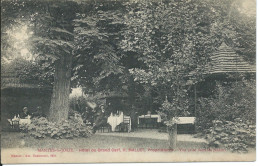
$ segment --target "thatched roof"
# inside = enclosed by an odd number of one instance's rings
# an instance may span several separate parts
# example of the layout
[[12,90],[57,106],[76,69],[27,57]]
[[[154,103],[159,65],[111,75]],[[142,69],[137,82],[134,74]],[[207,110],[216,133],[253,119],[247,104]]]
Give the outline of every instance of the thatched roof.
[[[228,46],[223,42],[218,49],[209,59],[209,61],[202,70],[204,75],[214,74],[223,73],[234,73],[238,72],[243,73],[255,73],[256,71],[256,66],[250,64],[246,61],[239,55],[230,47]],[[193,72],[189,74],[193,76]],[[201,72],[201,68],[196,70],[200,70]]]
[[236,72],[256,72],[256,67],[253,65],[251,65],[242,58],[242,57],[235,53],[235,52],[232,48],[228,46],[223,42],[219,48],[217,52],[215,52],[213,56],[210,57],[210,64],[206,66],[205,71],[206,72],[209,74],[219,73]]

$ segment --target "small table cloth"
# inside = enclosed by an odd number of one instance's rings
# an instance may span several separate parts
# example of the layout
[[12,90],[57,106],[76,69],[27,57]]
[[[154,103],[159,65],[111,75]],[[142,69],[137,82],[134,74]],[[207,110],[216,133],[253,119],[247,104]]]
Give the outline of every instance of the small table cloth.
[[131,132],[131,120],[130,116],[125,116],[124,117],[123,112],[121,112],[120,115],[114,115],[111,113],[112,114],[108,117],[107,121],[111,126],[111,130],[114,131],[115,131],[116,127],[117,126],[122,123],[124,122],[124,118],[129,118],[130,120],[130,124],[129,129]]

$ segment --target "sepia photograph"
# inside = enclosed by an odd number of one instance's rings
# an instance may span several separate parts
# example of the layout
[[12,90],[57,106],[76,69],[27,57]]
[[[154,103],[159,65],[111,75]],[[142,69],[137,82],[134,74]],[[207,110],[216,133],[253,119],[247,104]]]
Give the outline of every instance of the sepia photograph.
[[256,160],[256,0],[250,0],[51,0],[1,0],[1,144],[1,164],[94,163],[207,162],[228,161],[247,161],[251,162]]

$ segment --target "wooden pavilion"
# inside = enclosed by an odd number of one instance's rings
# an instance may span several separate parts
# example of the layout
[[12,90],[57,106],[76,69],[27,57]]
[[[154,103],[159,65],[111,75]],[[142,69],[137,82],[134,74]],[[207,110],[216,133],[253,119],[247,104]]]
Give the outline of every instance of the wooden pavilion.
[[[255,78],[256,70],[256,66],[244,60],[242,56],[237,54],[235,51],[224,42],[223,42],[218,49],[209,59],[209,61],[202,70],[203,72],[203,81],[200,82],[194,85],[193,94],[194,92],[194,113],[196,116],[197,102],[197,98],[200,97],[207,97],[212,95],[216,85],[216,81],[225,82],[231,82],[239,80],[242,73],[248,77],[248,78],[252,77]],[[230,75],[234,77],[229,77]],[[200,70],[202,69],[197,69]]]

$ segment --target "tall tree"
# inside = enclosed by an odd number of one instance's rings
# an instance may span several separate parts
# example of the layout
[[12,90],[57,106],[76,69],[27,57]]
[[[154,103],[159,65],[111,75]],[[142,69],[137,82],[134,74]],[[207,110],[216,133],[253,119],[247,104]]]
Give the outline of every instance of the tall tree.
[[15,26],[25,25],[34,32],[30,39],[32,46],[30,49],[33,53],[37,55],[51,58],[55,68],[53,92],[51,103],[49,120],[58,122],[68,118],[70,85],[71,73],[72,55],[74,35],[73,36],[74,27],[72,22],[75,17],[77,7],[77,3],[70,1],[63,2],[57,1],[42,1],[38,2],[28,0],[30,1],[3,1],[2,12],[6,26],[6,30],[11,29]]
[[[129,69],[136,81],[150,87],[149,89],[155,89],[160,97],[161,107],[159,111],[167,123],[169,128],[170,142],[170,148],[174,148],[176,144],[177,127],[176,126],[179,116],[183,115],[184,111],[188,109],[188,96],[187,91],[190,85],[200,79],[202,71],[196,71],[197,67],[205,65],[208,59],[209,55],[213,52],[215,47],[220,43],[220,39],[212,29],[214,14],[208,4],[203,1],[168,1],[154,2],[143,0],[144,1],[133,2],[128,4],[128,13],[126,19],[127,28],[125,31],[125,38],[122,42],[122,47],[126,50],[133,50],[138,53],[139,57],[138,59],[145,64],[145,68],[135,68]],[[196,79],[192,82],[188,78],[192,70]]]
[[50,16],[54,18],[53,23],[50,29],[51,32],[50,41],[47,40],[46,42],[51,42],[53,45],[55,50],[52,52],[58,59],[54,63],[55,67],[53,91],[50,108],[50,114],[49,119],[52,121],[60,121],[68,118],[69,106],[70,83],[71,77],[72,63],[74,34],[73,36],[74,27],[72,23],[75,17],[75,11],[77,6],[78,5],[72,2],[68,2],[63,4],[60,3],[56,4],[50,4],[49,6]]

